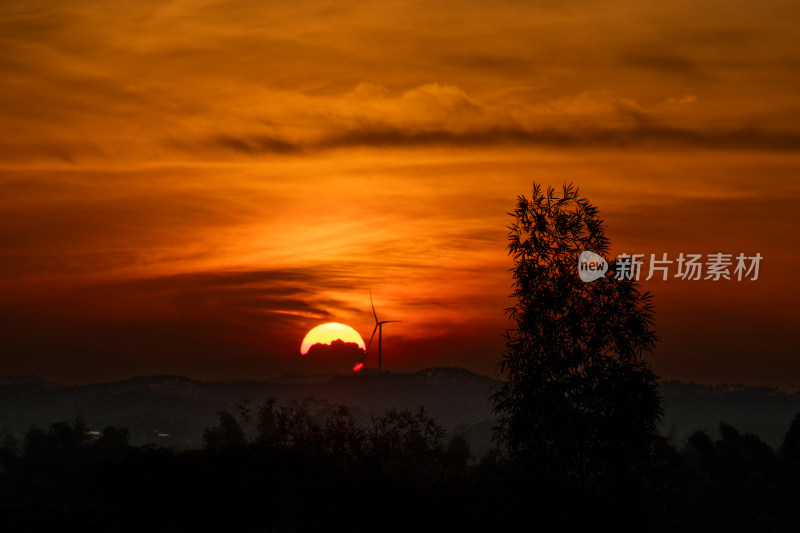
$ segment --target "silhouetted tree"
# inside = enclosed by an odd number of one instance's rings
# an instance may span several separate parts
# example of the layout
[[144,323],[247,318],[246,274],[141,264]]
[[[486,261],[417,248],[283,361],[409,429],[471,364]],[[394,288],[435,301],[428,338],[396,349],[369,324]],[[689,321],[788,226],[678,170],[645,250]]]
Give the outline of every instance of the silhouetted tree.
[[334,411],[327,418],[324,430],[326,449],[335,457],[344,463],[349,459],[354,460],[359,458],[365,443],[365,431],[357,422],[348,408],[340,405],[335,407]]
[[420,407],[417,411],[390,409],[373,418],[366,432],[368,452],[382,466],[383,470],[394,474],[415,477],[434,471],[436,466],[442,465],[444,454],[444,446],[442,442],[445,433],[443,428]]
[[302,402],[292,400],[275,411],[276,434],[280,445],[287,447],[292,447],[301,452],[311,453],[324,451],[325,446],[324,427],[325,412],[329,406],[325,400],[319,401],[306,397]]
[[[12,464],[17,459],[18,445],[16,437],[9,431],[4,429],[0,434],[0,482],[8,464]],[[0,489],[0,495],[3,493]]]
[[330,405],[327,401],[307,398],[300,402],[293,400],[284,405],[276,406],[275,398],[268,398],[262,405],[258,413],[257,429],[258,433],[255,441],[259,446],[292,448],[300,452],[329,455],[343,464],[358,460],[365,444],[365,432],[363,426],[359,425],[348,408],[341,405]]
[[244,422],[245,425],[249,425],[250,421],[250,416],[252,399],[249,397],[244,397],[235,403],[240,419]]
[[690,454],[701,468],[709,472],[716,473],[719,469],[719,461],[716,454],[715,446],[711,438],[703,431],[696,431],[687,439],[687,448]]
[[610,274],[585,284],[578,276],[578,257],[585,250],[605,256],[611,249],[597,210],[569,184],[560,192],[534,184],[532,198],[519,197],[510,227],[508,251],[514,260],[513,279],[515,306],[507,310],[516,326],[506,332],[506,351],[498,367],[506,380],[493,398],[498,421],[496,436],[509,450],[513,458],[539,470],[589,483],[604,474],[617,474],[647,459],[657,438],[657,422],[662,415],[655,377],[642,357],[654,347],[657,338],[652,330],[652,311],[649,294],[639,292],[636,281],[614,277],[615,263],[611,262]]
[[257,433],[256,442],[262,445],[269,446],[275,446],[279,444],[282,439],[279,433],[277,418],[276,398],[272,397],[268,397],[263,403],[259,409],[257,419]]
[[220,449],[230,447],[237,447],[246,444],[246,439],[243,430],[231,413],[224,411],[218,413],[219,419],[218,426],[213,428],[206,428],[203,433],[204,446],[208,449]]
[[780,450],[781,458],[787,465],[794,469],[800,470],[800,412],[794,418],[785,436]]
[[469,444],[466,438],[461,434],[456,434],[450,439],[445,454],[445,459],[447,466],[453,470],[459,471],[464,469],[472,456]]
[[103,430],[101,435],[93,444],[94,452],[105,460],[116,459],[129,450],[130,446],[129,442],[130,438],[130,433],[127,428],[115,426],[106,426]]

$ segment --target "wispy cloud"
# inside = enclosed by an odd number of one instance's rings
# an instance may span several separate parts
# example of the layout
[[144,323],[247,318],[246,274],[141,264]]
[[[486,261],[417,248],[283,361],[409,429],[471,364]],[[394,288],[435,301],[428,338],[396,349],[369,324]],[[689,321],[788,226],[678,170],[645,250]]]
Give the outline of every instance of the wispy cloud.
[[[616,0],[602,7],[580,0],[582,17],[559,5],[529,5],[509,0],[488,6],[471,1],[452,7],[401,2],[328,5],[305,1],[286,6],[249,2],[114,3],[113,9],[100,9],[85,0],[72,0],[45,9],[30,1],[13,2],[0,8],[3,47],[0,56],[5,82],[0,91],[0,117],[13,135],[0,140],[0,153],[6,166],[40,161],[79,164],[89,161],[125,161],[226,160],[232,155],[293,154],[335,147],[434,145],[494,147],[519,144],[570,147],[596,146],[699,147],[764,150],[796,149],[798,119],[794,91],[797,81],[797,44],[790,21],[796,19],[797,7],[776,3],[775,9],[730,10],[706,5],[701,16],[690,2],[670,2],[668,18],[659,3],[636,6]],[[663,102],[678,101],[685,95],[695,96],[691,112]]]

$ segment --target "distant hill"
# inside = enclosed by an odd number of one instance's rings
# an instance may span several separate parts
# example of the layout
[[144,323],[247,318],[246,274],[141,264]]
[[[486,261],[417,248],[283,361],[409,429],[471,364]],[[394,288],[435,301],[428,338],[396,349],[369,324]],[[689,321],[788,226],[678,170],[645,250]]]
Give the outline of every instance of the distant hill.
[[[475,456],[480,457],[489,447],[493,420],[489,396],[499,383],[494,379],[459,368],[429,368],[414,373],[364,372],[342,376],[285,376],[270,381],[204,382],[178,376],[158,375],[83,386],[61,386],[30,376],[0,379],[0,427],[20,437],[32,425],[44,427],[53,422],[82,416],[92,430],[100,431],[105,425],[121,425],[130,429],[135,445],[153,442],[166,446],[195,447],[201,446],[203,429],[216,423],[218,410],[236,412],[235,403],[249,397],[254,411],[266,397],[275,397],[280,402],[311,397],[349,406],[360,420],[366,422],[371,416],[391,407],[416,409],[421,406],[450,432],[466,434]],[[697,428],[714,433],[721,420],[743,431],[754,432],[773,448],[779,446],[794,415],[800,411],[800,396],[773,389],[733,386],[711,387],[670,381],[660,384],[665,401],[665,415],[661,430],[678,444]]]
[[748,387],[741,385],[728,385],[712,386],[684,383],[677,381],[661,382],[661,393],[665,399],[665,415],[661,423],[662,433],[679,442],[696,430],[702,430],[715,435],[720,422],[728,423],[743,432],[754,433],[773,448],[779,447],[792,420],[800,410],[800,393],[788,393],[775,388],[761,387]]
[[[431,368],[408,374],[362,372],[345,376],[313,376],[305,383],[300,376],[286,376],[274,380],[254,382],[205,382],[177,376],[159,375],[81,386],[59,386],[33,379],[0,378],[0,427],[20,437],[32,425],[44,427],[53,422],[82,416],[93,431],[108,425],[122,425],[131,430],[133,444],[155,442],[167,446],[196,447],[202,445],[202,429],[215,424],[219,410],[236,412],[235,403],[249,397],[254,411],[267,397],[274,397],[280,402],[311,397],[349,406],[360,420],[367,422],[371,416],[392,407],[416,409],[421,406],[447,429],[465,432],[478,423],[487,434],[492,418],[488,397],[497,383],[493,379],[458,368]],[[488,436],[475,440],[488,448]]]
[[40,385],[44,387],[58,387],[62,386],[54,382],[50,382],[38,377],[29,375],[21,375],[17,376],[0,377],[0,386],[7,385]]

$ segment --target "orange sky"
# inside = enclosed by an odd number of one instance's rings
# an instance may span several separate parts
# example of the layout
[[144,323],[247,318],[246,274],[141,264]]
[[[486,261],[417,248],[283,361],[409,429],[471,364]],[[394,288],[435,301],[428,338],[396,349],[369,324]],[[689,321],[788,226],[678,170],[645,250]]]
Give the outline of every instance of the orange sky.
[[326,320],[348,323],[368,337],[372,329],[368,292],[372,288],[381,318],[403,320],[385,327],[384,366],[397,371],[452,364],[491,374],[499,357],[511,282],[505,228],[517,194],[529,194],[532,181],[556,185],[572,180],[601,209],[615,253],[760,253],[765,257],[758,282],[646,282],[643,287],[655,293],[656,327],[662,341],[651,361],[657,374],[672,380],[800,386],[800,354],[793,336],[800,328],[797,282],[800,181],[800,44],[795,37],[800,8],[796,2],[520,2],[295,2],[225,1],[8,1],[0,4],[0,374],[34,374],[69,384],[165,372],[206,379],[267,378],[294,369],[292,358],[308,328]]

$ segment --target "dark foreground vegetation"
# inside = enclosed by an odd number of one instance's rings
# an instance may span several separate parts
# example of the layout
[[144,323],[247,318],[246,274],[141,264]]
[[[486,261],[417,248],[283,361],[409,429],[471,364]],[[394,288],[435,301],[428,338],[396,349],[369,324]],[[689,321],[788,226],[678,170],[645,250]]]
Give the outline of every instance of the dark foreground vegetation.
[[81,420],[55,423],[46,430],[32,427],[20,442],[5,434],[0,453],[0,514],[4,532],[21,531],[409,531],[596,530],[665,531],[800,531],[800,414],[793,422],[780,449],[775,452],[757,437],[721,423],[717,438],[698,432],[678,445],[659,439],[650,460],[627,472],[596,478],[592,483],[515,461],[496,451],[475,459],[462,435],[447,436],[425,412],[388,411],[365,425],[358,424],[345,408],[309,400],[278,405],[269,400],[257,409],[242,401],[234,414],[220,412],[218,424],[204,431],[204,449],[184,450],[154,446],[130,446],[127,429],[109,426],[98,435],[90,435]]

